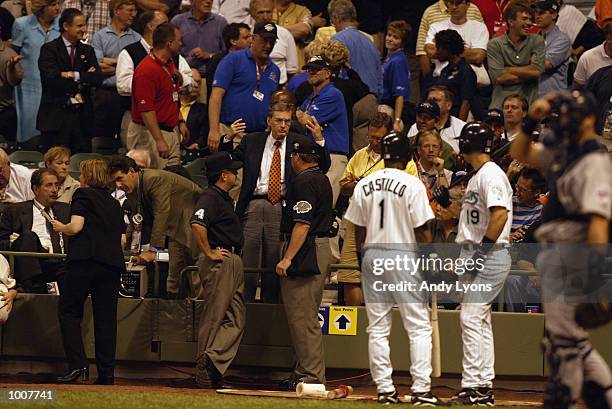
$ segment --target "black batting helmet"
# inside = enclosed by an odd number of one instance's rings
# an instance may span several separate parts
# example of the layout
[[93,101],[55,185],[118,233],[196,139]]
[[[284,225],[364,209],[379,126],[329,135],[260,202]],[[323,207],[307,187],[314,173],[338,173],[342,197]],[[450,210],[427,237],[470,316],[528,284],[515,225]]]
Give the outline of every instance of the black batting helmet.
[[407,162],[411,160],[412,156],[412,151],[409,139],[404,133],[391,133],[384,137],[381,144],[381,152],[384,160],[401,160]]
[[475,121],[466,124],[463,128],[458,139],[460,151],[462,153],[480,152],[490,154],[492,151],[494,135],[490,127],[486,123],[479,121]]

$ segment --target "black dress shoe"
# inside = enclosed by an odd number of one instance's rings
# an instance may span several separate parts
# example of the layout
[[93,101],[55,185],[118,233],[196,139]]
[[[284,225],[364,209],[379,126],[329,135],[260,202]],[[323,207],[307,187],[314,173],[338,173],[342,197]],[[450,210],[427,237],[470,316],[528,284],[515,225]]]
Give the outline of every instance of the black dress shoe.
[[208,356],[204,354],[196,359],[196,369],[195,378],[196,384],[199,388],[208,389],[223,389],[223,376],[216,368]]
[[88,368],[80,368],[72,370],[66,374],[57,378],[57,383],[61,383],[85,382],[89,380],[89,372]]
[[278,385],[278,388],[283,391],[295,391],[297,386],[301,381],[296,379],[290,378],[286,378],[288,379],[281,380]]
[[100,374],[94,383],[96,385],[114,385],[114,376],[100,376]]

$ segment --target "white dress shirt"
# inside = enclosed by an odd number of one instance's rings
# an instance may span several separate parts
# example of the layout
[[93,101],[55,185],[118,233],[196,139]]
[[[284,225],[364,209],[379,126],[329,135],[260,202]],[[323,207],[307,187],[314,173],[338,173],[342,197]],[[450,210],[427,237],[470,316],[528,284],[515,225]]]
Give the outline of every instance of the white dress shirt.
[[34,194],[31,188],[31,176],[34,170],[18,164],[10,163],[10,174],[9,183],[5,191],[5,201],[13,203],[23,202],[34,198]]
[[[53,248],[50,233],[47,227],[46,220],[42,214],[40,209],[44,209],[44,206],[35,200],[32,207],[33,211],[32,227],[31,231],[37,235],[43,247],[48,249],[49,253],[53,253]],[[54,216],[52,211],[49,207],[49,213],[53,218]]]
[[[119,54],[117,61],[116,70],[117,90],[120,95],[125,96],[131,96],[132,90],[132,81],[134,73],[134,63],[128,52],[124,49]],[[192,74],[191,69],[184,57],[179,55],[179,65],[178,69],[183,78],[183,83],[182,87],[184,88],[192,84]],[[140,42],[149,53],[152,47],[146,42],[144,38],[141,38]]]
[[[254,195],[265,195],[268,193],[269,173],[274,153],[276,148],[274,144],[276,140],[273,137],[271,132],[267,137],[263,152],[259,175],[254,193]],[[283,195],[285,192],[285,166],[286,144],[286,137],[281,140],[280,150],[281,172],[281,188]]]
[[[272,162],[274,152],[276,148],[274,144],[276,140],[273,138],[272,133],[269,133],[264,147],[260,169],[255,189],[253,193],[255,195],[267,195],[268,191],[269,173]],[[286,138],[282,138],[280,148],[281,172],[281,184],[282,194],[284,195],[286,191],[285,184],[285,166],[286,144]],[[325,141],[315,141],[318,145],[323,147]]]

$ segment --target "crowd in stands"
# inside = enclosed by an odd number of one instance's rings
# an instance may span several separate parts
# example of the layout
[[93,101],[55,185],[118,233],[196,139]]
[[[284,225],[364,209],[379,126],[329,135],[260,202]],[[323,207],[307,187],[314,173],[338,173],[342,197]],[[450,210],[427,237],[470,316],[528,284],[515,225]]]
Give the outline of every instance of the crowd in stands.
[[[124,206],[127,224],[139,235],[135,248],[130,237],[126,246],[144,263],[154,260],[154,250],[141,251],[144,243],[170,252],[170,270],[166,290],[169,297],[179,297],[180,271],[194,261],[189,253],[189,218],[204,184],[197,160],[219,150],[230,151],[244,163],[237,187],[230,191],[243,225],[246,243],[242,255],[246,268],[274,269],[280,258],[279,228],[282,199],[291,188],[292,174],[287,147],[298,133],[312,138],[329,153],[329,163],[321,164],[331,182],[335,214],[342,231],[330,244],[334,263],[357,264],[353,226],[341,218],[358,180],[381,168],[380,141],[390,132],[406,132],[415,152],[405,171],[421,179],[430,195],[439,186],[450,187],[453,205],[445,209],[432,204],[436,217],[434,236],[439,242],[454,242],[460,208],[462,179],[469,171],[459,152],[457,138],[467,121],[480,120],[490,125],[496,135],[494,159],[506,170],[515,191],[512,240],[533,243],[533,230],[539,223],[548,187],[542,174],[508,158],[507,146],[519,132],[532,102],[552,91],[578,89],[592,91],[598,102],[601,132],[612,107],[612,9],[607,1],[596,0],[594,20],[565,0],[462,0],[394,1],[190,0],[189,6],[170,0],[25,0],[5,0],[0,7],[0,135],[6,150],[0,150],[0,183],[2,202],[29,208],[6,207],[0,220],[0,249],[62,253],[59,239],[32,206],[50,210],[52,217],[67,219],[65,207],[78,187],[77,174],[69,173],[71,153],[128,154],[123,162],[115,157],[109,165],[116,197]],[[27,291],[47,292],[46,283],[61,276],[61,262],[30,260],[16,265],[17,286]],[[245,300],[254,302],[258,284],[262,301],[279,303],[278,275],[247,273]],[[526,311],[525,293],[537,291],[537,279],[510,276],[505,291],[507,311]],[[341,270],[333,278],[342,286],[342,302],[353,306],[362,304],[359,271]],[[8,153],[21,150],[45,152],[40,166],[47,170],[37,172],[13,162]],[[273,178],[271,166],[280,154],[280,197],[268,190]],[[193,275],[189,293],[196,298],[200,284]],[[533,269],[533,260],[517,260],[520,269]],[[145,195],[152,208],[141,211],[141,195]],[[132,216],[146,213],[149,217],[135,223]],[[148,173],[138,181],[140,169],[156,170]]]

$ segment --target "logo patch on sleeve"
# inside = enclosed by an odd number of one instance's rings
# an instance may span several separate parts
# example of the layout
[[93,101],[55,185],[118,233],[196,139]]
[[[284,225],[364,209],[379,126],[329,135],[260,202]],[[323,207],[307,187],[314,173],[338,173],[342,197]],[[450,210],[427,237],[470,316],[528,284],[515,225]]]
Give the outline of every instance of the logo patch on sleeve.
[[305,201],[298,201],[293,208],[293,210],[297,212],[299,214],[306,213],[312,210],[312,206],[309,202]]

